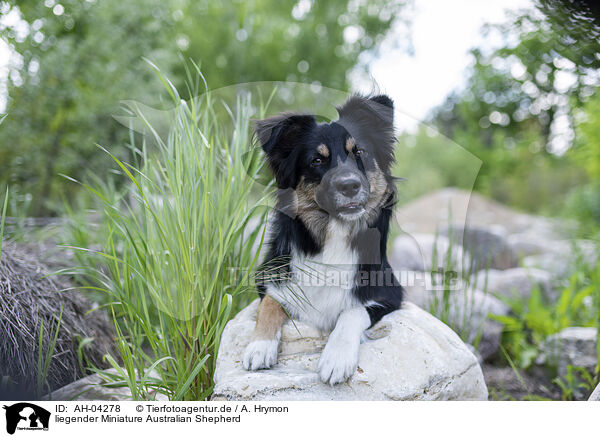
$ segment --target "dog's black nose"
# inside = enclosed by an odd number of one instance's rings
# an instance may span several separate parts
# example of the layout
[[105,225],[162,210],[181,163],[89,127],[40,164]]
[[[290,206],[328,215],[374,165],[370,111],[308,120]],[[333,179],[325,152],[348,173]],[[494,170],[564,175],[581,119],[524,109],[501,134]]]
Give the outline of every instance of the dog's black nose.
[[353,197],[359,192],[361,185],[360,179],[356,176],[351,174],[339,177],[334,183],[336,190],[344,195],[349,198]]

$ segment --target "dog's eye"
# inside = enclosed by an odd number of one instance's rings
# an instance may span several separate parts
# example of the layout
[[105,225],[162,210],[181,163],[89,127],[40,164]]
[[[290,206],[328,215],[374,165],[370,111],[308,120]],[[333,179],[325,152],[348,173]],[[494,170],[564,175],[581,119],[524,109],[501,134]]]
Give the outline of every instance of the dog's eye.
[[355,155],[357,156],[366,155],[366,151],[363,149],[357,148],[355,151]]
[[323,159],[321,158],[314,158],[311,163],[314,166],[318,166],[322,164],[323,163]]

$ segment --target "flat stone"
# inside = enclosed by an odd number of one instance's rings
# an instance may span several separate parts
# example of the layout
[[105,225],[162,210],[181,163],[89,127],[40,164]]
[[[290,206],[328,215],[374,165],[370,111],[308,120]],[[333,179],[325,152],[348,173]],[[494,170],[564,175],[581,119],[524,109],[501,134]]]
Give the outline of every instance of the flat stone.
[[[128,387],[111,387],[109,382],[103,379],[100,375],[92,374],[56,390],[50,394],[44,397],[44,400],[59,401],[68,401],[72,400],[83,401],[93,401],[97,400],[110,401],[119,401],[132,400],[131,392]],[[167,396],[157,392],[150,392],[149,396],[155,400],[159,400],[164,401],[169,400]],[[158,374],[153,374],[152,377],[158,377]],[[108,372],[114,372],[110,369]]]

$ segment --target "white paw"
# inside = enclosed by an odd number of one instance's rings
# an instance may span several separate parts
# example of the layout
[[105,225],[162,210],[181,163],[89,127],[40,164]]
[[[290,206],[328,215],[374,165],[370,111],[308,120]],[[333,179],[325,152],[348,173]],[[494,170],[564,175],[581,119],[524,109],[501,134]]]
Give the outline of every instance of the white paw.
[[320,378],[324,383],[328,383],[332,385],[343,382],[353,375],[357,368],[359,347],[359,340],[355,342],[351,341],[344,341],[343,339],[330,337],[321,355],[318,367],[318,371]]
[[266,369],[277,363],[278,341],[276,338],[271,340],[257,340],[250,342],[248,346],[246,347],[243,359],[243,367],[247,370],[251,370]]

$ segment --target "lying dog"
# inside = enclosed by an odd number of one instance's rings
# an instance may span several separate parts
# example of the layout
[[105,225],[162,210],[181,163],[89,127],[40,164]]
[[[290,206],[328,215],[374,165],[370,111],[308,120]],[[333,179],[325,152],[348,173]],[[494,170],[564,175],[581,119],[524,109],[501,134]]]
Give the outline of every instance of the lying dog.
[[313,115],[285,113],[257,122],[256,133],[279,187],[277,205],[269,231],[268,252],[260,268],[257,282],[261,299],[255,330],[243,358],[243,366],[249,370],[268,368],[276,363],[281,327],[288,316],[331,332],[320,359],[318,370],[321,380],[333,384],[345,381],[357,368],[359,347],[363,332],[387,314],[400,307],[403,290],[393,275],[386,257],[386,249],[389,224],[396,195],[394,180],[389,171],[394,159],[393,101],[385,95],[371,97],[353,96],[338,109],[339,120],[329,123],[317,123]]

